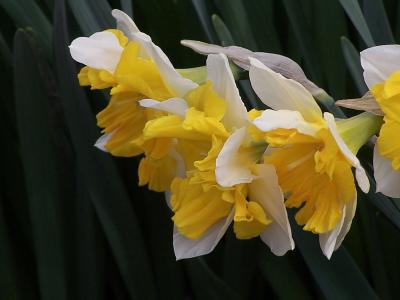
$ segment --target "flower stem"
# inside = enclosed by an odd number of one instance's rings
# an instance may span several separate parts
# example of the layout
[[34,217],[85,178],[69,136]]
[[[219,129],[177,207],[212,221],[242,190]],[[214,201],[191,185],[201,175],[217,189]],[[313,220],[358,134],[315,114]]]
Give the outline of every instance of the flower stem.
[[314,94],[315,99],[320,103],[330,112],[336,117],[339,118],[346,118],[346,116],[342,110],[335,104],[335,100],[323,90],[319,93],[315,95]]

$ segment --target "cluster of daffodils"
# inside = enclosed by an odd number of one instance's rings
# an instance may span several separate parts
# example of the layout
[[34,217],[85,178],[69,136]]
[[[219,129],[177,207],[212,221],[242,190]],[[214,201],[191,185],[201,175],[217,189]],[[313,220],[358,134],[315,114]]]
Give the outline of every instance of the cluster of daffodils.
[[[75,39],[70,46],[72,58],[85,66],[78,73],[79,84],[94,89],[106,89],[110,96],[109,104],[97,115],[97,124],[103,131],[95,146],[115,156],[141,158],[138,171],[139,185],[147,185],[150,190],[166,193],[167,202],[173,213],[172,220],[174,224],[173,243],[177,260],[207,254],[213,250],[231,225],[237,239],[259,238],[278,256],[295,249],[287,209],[293,208],[295,221],[306,230],[318,235],[322,252],[329,258],[342,242],[349,229],[356,210],[357,196],[356,184],[363,193],[369,190],[369,179],[355,154],[380,128],[383,119],[364,112],[350,119],[337,120],[328,112],[323,113],[311,94],[297,81],[283,77],[255,58],[248,57],[250,82],[256,94],[268,108],[264,110],[247,110],[241,98],[227,57],[221,53],[207,55],[206,77],[196,83],[183,76],[189,72],[177,71],[159,47],[154,44],[149,36],[141,32],[130,18],[121,11],[113,10],[112,14],[116,20],[118,29],[112,29]],[[399,195],[400,189],[393,181],[400,180],[400,143],[396,143],[395,131],[400,127],[400,112],[395,103],[400,96],[400,73],[393,63],[378,65],[380,50],[369,49],[362,55],[367,83],[385,113],[384,122],[377,144],[374,163],[379,189],[391,196]],[[386,49],[384,55],[394,55],[400,63],[400,51],[395,47]]]

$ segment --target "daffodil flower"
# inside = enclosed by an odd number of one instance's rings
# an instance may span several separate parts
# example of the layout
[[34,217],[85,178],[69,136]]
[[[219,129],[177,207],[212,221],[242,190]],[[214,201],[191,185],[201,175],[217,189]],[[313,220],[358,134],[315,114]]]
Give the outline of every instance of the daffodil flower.
[[352,169],[355,168],[355,176],[362,191],[366,193],[369,189],[369,181],[363,168],[355,155],[359,149],[375,131],[379,124],[374,117],[370,117],[367,113],[345,120],[336,121],[331,113],[322,112],[310,93],[299,83],[291,79],[287,79],[271,70],[258,60],[250,58],[251,62],[250,73],[250,79],[253,89],[262,101],[270,108],[264,111],[252,121],[258,131],[258,139],[266,141],[269,145],[264,158],[264,164],[273,165],[277,173],[279,184],[287,197],[285,204],[289,208],[300,208],[295,216],[297,222],[303,229],[318,234],[321,248],[324,254],[329,258],[342,242],[349,229],[356,210],[357,194]]
[[[228,188],[243,185],[247,186],[248,191],[249,205],[257,205],[261,206],[266,215],[266,217],[270,222],[262,230],[256,231],[260,236],[263,242],[267,244],[275,255],[283,255],[289,250],[294,250],[294,242],[292,238],[291,230],[285,206],[283,193],[278,183],[278,179],[275,168],[272,164],[266,164],[262,163],[264,153],[267,147],[266,143],[252,140],[249,128],[250,124],[246,124],[248,125],[237,130],[227,139],[216,160],[216,167],[215,171],[216,181],[221,187]],[[235,225],[240,223],[242,216],[240,210],[236,210],[234,217]],[[242,228],[234,226],[235,232],[241,232]],[[253,112],[249,112],[250,118]]]
[[379,134],[374,150],[373,164],[374,168],[374,175],[377,185],[377,192],[380,192],[390,197],[400,198],[400,142],[399,138],[400,124],[400,45],[384,45],[375,47],[369,48],[361,52],[361,64],[364,70],[364,78],[367,85],[380,107],[384,114],[384,123],[381,128]]
[[[174,247],[177,260],[207,254],[213,250],[232,222],[236,236],[241,239],[246,239],[260,236],[276,255],[282,255],[288,250],[294,247],[286,212],[283,202],[283,195],[278,183],[276,174],[272,166],[254,164],[254,170],[247,175],[252,179],[227,186],[223,186],[218,183],[216,170],[219,158],[225,159],[232,149],[233,157],[237,151],[231,148],[246,135],[246,129],[251,123],[238,91],[226,57],[221,54],[208,56],[207,63],[208,81],[191,92],[183,99],[176,98],[160,102],[153,100],[141,100],[141,105],[160,109],[170,114],[147,123],[144,132],[144,137],[177,137],[177,149],[185,163],[186,176],[175,178],[171,186],[170,204],[174,214]],[[261,158],[266,146],[265,143],[249,144],[244,151],[252,164]],[[280,226],[274,226],[277,219],[283,224],[283,235]],[[289,245],[282,247],[282,239]],[[175,113],[171,114],[171,107],[174,107]],[[169,101],[169,106],[163,105]]]
[[142,132],[147,122],[160,116],[160,113],[155,113],[138,105],[138,101],[145,98],[157,99],[161,101],[174,97],[182,97],[189,91],[197,87],[195,83],[182,77],[174,68],[169,60],[159,47],[154,44],[149,36],[139,31],[134,22],[124,13],[118,10],[113,10],[112,15],[116,19],[118,28],[95,33],[89,37],[81,37],[74,40],[70,46],[71,55],[76,61],[86,65],[80,72],[78,76],[80,84],[84,86],[88,85],[93,89],[111,88],[111,99],[107,107],[97,115],[98,126],[103,128],[103,134],[96,143],[97,147],[114,155],[127,157],[134,156],[144,153],[145,157],[141,161],[139,167],[140,171],[139,185],[149,184],[149,188],[156,191],[165,191],[169,186],[172,179],[175,175],[176,163],[176,156],[173,149],[173,140],[166,138],[143,141]]

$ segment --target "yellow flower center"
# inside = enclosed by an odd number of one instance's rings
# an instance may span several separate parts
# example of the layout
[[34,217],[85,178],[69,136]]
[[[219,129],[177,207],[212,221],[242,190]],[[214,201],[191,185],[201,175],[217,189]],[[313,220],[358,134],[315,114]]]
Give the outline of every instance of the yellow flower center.
[[371,91],[385,115],[384,118],[384,123],[380,131],[377,143],[380,154],[391,161],[393,169],[399,171],[400,169],[400,142],[399,138],[400,126],[400,70],[392,74],[385,82],[374,85]]
[[238,239],[246,239],[255,237],[259,235],[271,221],[267,218],[263,209],[258,203],[246,200],[247,196],[247,185],[241,184],[228,188],[221,187],[216,182],[215,173],[216,159],[223,146],[224,139],[213,136],[212,141],[212,146],[205,158],[194,163],[195,169],[187,172],[188,177],[185,179],[175,178],[171,186],[172,195],[171,202],[174,213],[173,220],[180,233],[191,239],[198,239],[213,225],[222,219],[227,217],[234,208],[234,231]]
[[279,182],[284,193],[288,193],[288,198],[285,203],[287,207],[301,207],[295,216],[298,223],[304,225],[304,229],[317,233],[323,233],[332,230],[337,224],[341,218],[343,205],[354,198],[355,190],[354,178],[351,169],[351,165],[343,155],[328,128],[321,128],[317,133],[315,137],[304,135],[295,130],[280,129],[274,130],[265,134],[266,141],[275,148],[271,155],[265,157],[265,163],[274,165],[277,171]]

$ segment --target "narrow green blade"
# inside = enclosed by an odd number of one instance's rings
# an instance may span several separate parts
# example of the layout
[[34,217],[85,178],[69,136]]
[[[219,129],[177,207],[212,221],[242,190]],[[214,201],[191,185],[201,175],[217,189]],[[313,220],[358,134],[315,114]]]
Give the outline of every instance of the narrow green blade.
[[375,45],[375,43],[371,33],[369,29],[365,19],[362,13],[358,0],[339,0],[339,1],[358,32],[362,38],[367,47],[371,47]]
[[389,286],[389,278],[387,272],[387,267],[384,260],[380,233],[378,229],[376,210],[371,204],[366,201],[366,196],[360,191],[358,192],[360,200],[358,204],[359,215],[361,219],[361,223],[363,228],[364,238],[368,260],[371,271],[371,279],[377,293],[382,299],[392,299],[392,298]]
[[241,299],[238,294],[233,291],[227,284],[211,270],[203,258],[194,258],[185,261],[184,263],[190,280],[191,285],[197,299],[207,299],[214,300],[224,299],[237,300]]
[[346,37],[341,37],[341,44],[344,57],[348,68],[358,90],[360,95],[364,95],[368,90],[363,77],[363,71],[360,60],[360,54],[354,46]]
[[38,46],[43,49],[48,57],[50,57],[51,51],[51,25],[49,21],[43,12],[38,5],[34,0],[0,0],[0,4],[3,8],[11,17],[15,23],[19,27],[32,27],[38,35],[39,42],[40,42]]
[[315,13],[312,21],[315,32],[316,48],[313,50],[317,52],[322,63],[322,70],[326,84],[326,88],[324,87],[333,98],[338,99],[344,99],[346,96],[346,68],[339,41],[341,36],[347,35],[346,17],[342,8],[338,2],[334,1],[321,1],[315,0],[312,2]]
[[[0,96],[0,114],[3,116],[0,119],[0,139],[7,142],[5,147],[0,147],[0,182],[2,183],[0,187],[0,207],[1,205],[0,227],[3,228],[1,235],[2,254],[0,256],[4,261],[0,262],[2,268],[0,271],[5,277],[0,282],[4,282],[5,285],[15,283],[16,292],[14,298],[5,296],[5,294],[0,298],[9,299],[7,298],[15,299],[38,298],[38,288],[36,264],[33,249],[32,227],[25,184],[24,172],[21,159],[20,148],[16,126],[15,107],[15,102],[12,91],[9,87],[12,86],[11,78],[4,78],[0,84],[3,92]],[[4,67],[3,74],[9,74],[10,70]],[[0,292],[3,291],[8,293],[10,290],[0,288]],[[16,268],[13,270],[7,270],[10,268]]]
[[3,63],[11,65],[12,63],[12,54],[3,36],[0,31],[0,58]]
[[280,18],[277,12],[276,6],[279,4],[272,0],[265,0],[261,1],[257,0],[246,0],[244,3],[245,8],[248,16],[250,16],[248,19],[255,39],[260,51],[266,52],[277,53],[282,53],[282,41],[279,36],[280,34],[276,25],[276,21]]
[[207,5],[205,0],[192,0],[192,3],[199,18],[199,19],[204,31],[205,32],[210,43],[217,43],[217,39],[218,40],[212,25],[210,15],[211,15],[208,10]]
[[[290,257],[294,256],[294,253],[288,253],[282,257],[278,257],[272,254],[265,244],[263,244],[259,251],[258,257],[259,271],[267,282],[268,282],[272,289],[279,299],[298,299],[309,300],[313,299],[313,295],[308,288],[309,280],[308,276],[304,276],[305,270],[300,271],[294,267],[297,266],[290,259]],[[290,284],[290,288],[288,288],[288,284]]]
[[132,18],[133,18],[133,7],[132,0],[121,0],[121,6],[122,10]]
[[[0,241],[1,245],[0,250],[0,295],[1,299],[27,299],[28,296],[31,299],[38,299],[35,289],[34,291],[30,285],[30,284],[35,285],[34,281],[30,283],[23,282],[21,276],[22,266],[18,264],[17,260],[21,258],[17,257],[22,253],[14,251],[15,246],[13,243],[10,232],[6,223],[5,222],[5,213],[2,206],[3,200],[0,193]],[[31,276],[30,280],[35,280]]]
[[[221,276],[225,283],[233,289],[243,299],[250,299],[252,294],[252,290],[254,286],[254,275],[257,271],[257,261],[253,255],[257,252],[258,240],[255,239],[251,240],[238,240],[232,230],[228,230],[226,234],[223,256],[223,267]],[[238,270],[240,270],[240,276],[238,276]]]
[[367,173],[371,186],[366,198],[384,214],[399,230],[400,228],[400,211],[393,201],[393,200],[387,197],[380,193],[376,193],[376,184],[372,176]]
[[[55,42],[56,64],[57,73],[63,97],[62,104],[70,133],[73,146],[76,152],[77,162],[81,169],[86,188],[91,196],[92,202],[114,256],[122,278],[131,298],[138,299],[155,299],[157,292],[154,286],[153,276],[143,238],[142,233],[138,227],[137,218],[116,167],[109,155],[94,148],[93,144],[100,134],[82,88],[78,86],[76,75],[77,71],[71,58],[67,46],[69,42],[64,3],[60,0],[57,4],[56,11],[57,19],[55,25]],[[141,201],[137,197],[134,201]]]
[[214,28],[217,33],[219,39],[222,46],[229,46],[234,45],[234,43],[233,38],[231,33],[225,24],[219,16],[214,14],[213,16],[212,14],[212,21]]
[[385,9],[384,4],[382,0],[363,0],[363,10],[366,21],[373,37],[377,45],[384,44],[393,44],[395,43],[393,35]]
[[74,16],[80,28],[85,35],[90,35],[96,32],[104,30],[110,28],[115,27],[111,14],[111,9],[109,5],[105,0],[101,0],[97,2],[94,0],[68,0],[69,5]]
[[98,221],[97,216],[93,207],[91,196],[86,188],[81,170],[77,170],[76,179],[76,201],[73,207],[75,211],[75,215],[73,227],[74,239],[72,242],[75,254],[75,258],[71,263],[73,266],[74,277],[73,286],[75,290],[75,299],[83,300],[88,299],[106,299],[107,289],[106,291],[107,260],[108,258],[106,252],[107,246],[103,231]]
[[[143,218],[142,222],[146,235],[146,241],[149,247],[149,255],[151,259],[157,290],[162,297],[166,299],[183,300],[185,297],[185,285],[183,265],[181,262],[176,262],[175,255],[173,249],[173,223],[171,219],[171,212],[166,203],[165,194],[152,192],[144,188],[136,188],[132,191],[141,196],[144,200],[141,206],[137,207],[143,212]],[[137,182],[137,178],[131,181],[133,185]]]
[[233,0],[229,1],[219,0],[214,0],[218,7],[221,15],[226,24],[231,31],[234,39],[237,45],[242,46],[249,49],[254,51],[258,50],[258,46],[253,34],[249,21],[249,17],[246,12],[243,1],[241,0]]
[[304,59],[306,73],[310,75],[310,79],[318,84],[322,83],[322,76],[320,72],[318,60],[316,59],[314,43],[311,37],[310,32],[310,25],[305,21],[306,17],[304,9],[301,2],[293,0],[282,0],[286,11],[297,42],[297,44],[300,49],[302,56]]
[[67,287],[65,259],[66,255],[64,251],[62,227],[62,217],[59,204],[62,197],[62,186],[60,168],[61,164],[52,140],[53,134],[52,129],[54,125],[50,119],[51,114],[49,104],[49,100],[45,85],[45,81],[40,70],[38,53],[34,49],[27,33],[19,30],[14,37],[14,71],[15,93],[18,133],[20,140],[21,150],[29,202],[37,265],[41,299],[67,299]]
[[318,236],[309,232],[304,231],[297,225],[292,222],[292,229],[295,238],[296,246],[299,250],[314,279],[325,298],[329,300],[344,299],[372,299],[377,300],[378,298],[374,291],[351,257],[345,249],[343,245],[335,252],[330,261],[323,255],[318,243]]

